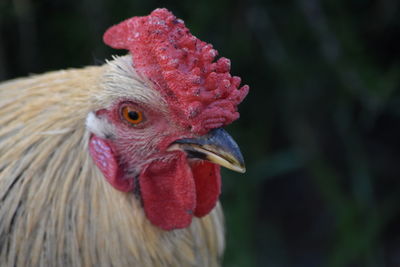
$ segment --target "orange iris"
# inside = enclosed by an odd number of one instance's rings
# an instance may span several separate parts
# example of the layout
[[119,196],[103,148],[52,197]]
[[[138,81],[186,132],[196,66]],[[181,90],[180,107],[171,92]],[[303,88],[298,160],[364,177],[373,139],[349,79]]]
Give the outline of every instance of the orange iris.
[[132,124],[136,125],[137,124],[143,121],[143,116],[142,112],[141,112],[136,109],[132,107],[127,106],[122,109],[122,114],[125,120]]

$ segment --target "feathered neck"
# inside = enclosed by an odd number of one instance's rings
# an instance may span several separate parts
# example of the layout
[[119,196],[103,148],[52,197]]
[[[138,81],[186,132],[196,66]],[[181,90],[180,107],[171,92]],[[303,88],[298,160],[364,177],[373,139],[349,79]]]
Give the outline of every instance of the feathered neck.
[[54,72],[0,84],[0,261],[8,266],[42,265],[47,266],[123,266],[127,265],[142,266],[209,266],[217,265],[219,256],[223,249],[223,231],[221,210],[218,206],[208,217],[194,220],[191,226],[187,229],[165,232],[151,225],[144,215],[141,205],[132,194],[122,193],[112,188],[104,179],[89,157],[87,146],[89,135],[84,126],[86,115],[100,105],[99,95],[104,95],[103,79],[115,64],[108,64],[100,67],[90,67],[83,69]]

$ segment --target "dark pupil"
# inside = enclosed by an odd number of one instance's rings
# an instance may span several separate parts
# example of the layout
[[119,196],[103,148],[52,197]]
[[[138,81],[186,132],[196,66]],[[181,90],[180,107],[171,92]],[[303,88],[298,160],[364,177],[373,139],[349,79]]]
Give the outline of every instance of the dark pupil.
[[131,120],[137,120],[139,119],[139,115],[138,112],[134,111],[130,111],[129,110],[128,115]]

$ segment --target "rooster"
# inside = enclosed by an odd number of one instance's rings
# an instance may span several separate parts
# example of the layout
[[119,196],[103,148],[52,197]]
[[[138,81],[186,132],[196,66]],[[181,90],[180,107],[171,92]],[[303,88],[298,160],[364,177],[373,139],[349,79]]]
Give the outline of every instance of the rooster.
[[92,66],[81,69],[62,70],[0,83],[0,266],[218,266],[224,249],[224,230],[223,215],[218,201],[221,186],[220,165],[244,173],[243,158],[236,143],[221,127],[238,118],[237,106],[248,93],[248,85],[240,87],[241,78],[229,75],[230,61],[223,57],[216,60],[217,52],[212,46],[191,35],[184,22],[165,9],[156,9],[148,16],[134,17],[108,29],[104,36],[104,42],[113,48],[130,50],[128,55],[114,58],[101,66]]

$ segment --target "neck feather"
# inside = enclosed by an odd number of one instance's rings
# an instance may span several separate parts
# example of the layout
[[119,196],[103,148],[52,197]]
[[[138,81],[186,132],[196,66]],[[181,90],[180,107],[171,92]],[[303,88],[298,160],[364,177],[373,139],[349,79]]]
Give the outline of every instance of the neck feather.
[[91,67],[83,69],[54,72],[0,84],[0,261],[8,266],[42,265],[46,266],[124,266],[129,264],[136,266],[193,266],[213,266],[218,264],[218,259],[224,248],[222,214],[219,206],[209,215],[201,219],[195,219],[189,228],[166,232],[151,225],[144,215],[140,202],[135,198],[134,194],[119,192],[111,187],[94,164],[88,154],[88,142],[89,134],[85,128],[85,120],[88,113],[97,108],[93,97],[102,90],[99,82],[108,65],[100,67]]

